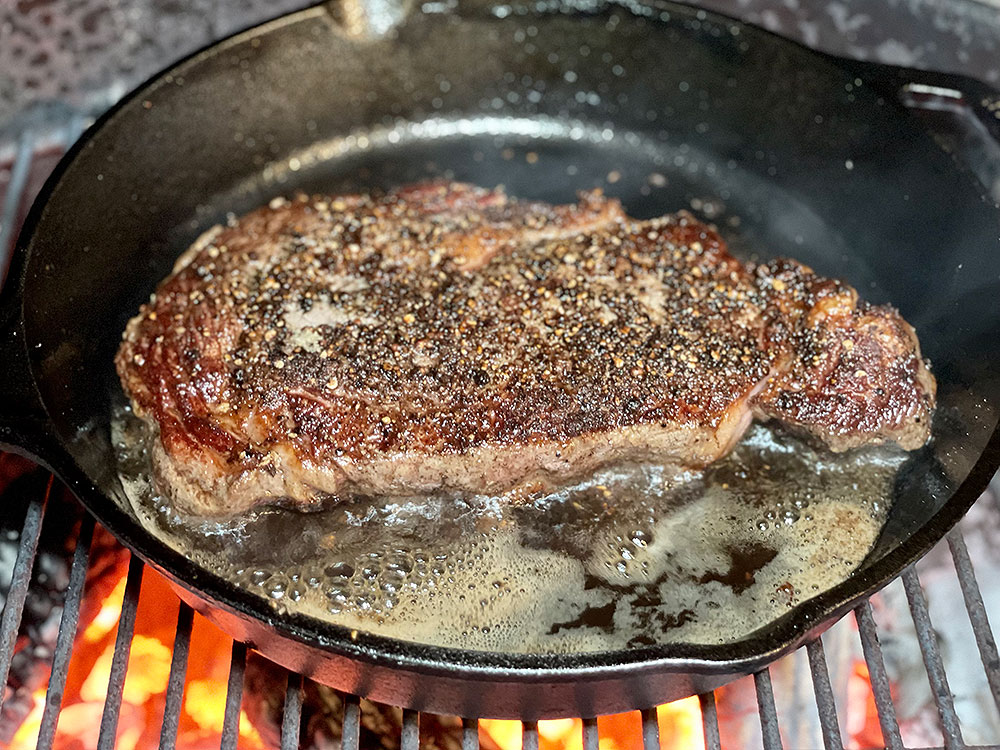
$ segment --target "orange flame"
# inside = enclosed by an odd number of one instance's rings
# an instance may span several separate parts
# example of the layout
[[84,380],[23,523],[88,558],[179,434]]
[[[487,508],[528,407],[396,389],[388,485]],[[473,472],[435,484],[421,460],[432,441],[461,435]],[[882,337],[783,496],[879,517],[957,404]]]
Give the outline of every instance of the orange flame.
[[[162,577],[150,568],[144,572],[115,745],[122,750],[151,750],[158,747],[173,647],[174,631],[179,606],[177,596]],[[105,700],[125,586],[124,567],[120,579],[102,603],[96,616],[78,636],[70,664],[54,745],[57,750],[96,747]],[[192,630],[183,705],[179,721],[176,747],[187,750],[219,747],[232,640],[199,615],[195,616]],[[45,698],[45,689],[36,692],[34,708],[15,735],[10,746],[11,750],[28,750],[36,745]],[[241,749],[262,750],[266,745],[241,711],[239,732]]]
[[868,748],[880,748],[885,747],[869,673],[866,663],[862,660],[855,663],[848,682],[848,693],[846,717],[848,740],[848,750],[860,750]]
[[[700,750],[705,747],[700,705],[697,696],[658,706],[657,711],[661,750]],[[638,711],[601,717],[597,721],[600,750],[642,750],[641,715]],[[582,750],[582,722],[578,719],[538,721],[539,750]],[[522,727],[519,721],[493,720],[480,720],[480,729],[502,750],[522,750]]]

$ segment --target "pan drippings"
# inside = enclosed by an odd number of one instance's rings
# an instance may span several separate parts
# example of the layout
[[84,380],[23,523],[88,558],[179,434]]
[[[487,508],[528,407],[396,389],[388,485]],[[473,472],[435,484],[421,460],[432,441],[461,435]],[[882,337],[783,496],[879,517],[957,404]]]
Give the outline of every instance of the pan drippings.
[[764,426],[753,426],[736,451],[701,474],[676,475],[654,466],[619,467],[557,492],[512,494],[502,497],[351,498],[312,513],[270,506],[224,522],[183,519],[151,489],[143,426],[124,409],[114,423],[122,476],[134,512],[150,531],[201,565],[269,600],[278,611],[297,611],[344,626],[412,642],[509,653],[593,651],[669,643],[710,644],[737,640],[850,575],[874,544],[888,511],[884,504],[904,452],[882,448],[837,455],[816,451],[798,440]]

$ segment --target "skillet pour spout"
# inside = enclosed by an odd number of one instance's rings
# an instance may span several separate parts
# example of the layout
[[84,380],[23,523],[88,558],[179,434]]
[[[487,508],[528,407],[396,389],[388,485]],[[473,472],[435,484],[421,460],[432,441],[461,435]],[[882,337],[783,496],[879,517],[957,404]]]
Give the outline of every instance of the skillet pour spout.
[[[997,94],[975,80],[831,58],[732,19],[671,2],[602,5],[477,4],[364,7],[347,2],[294,12],[205,48],[142,85],[92,126],[47,181],[20,234],[0,302],[0,446],[28,453],[53,469],[110,531],[175,584],[185,600],[230,633],[284,666],[346,691],[388,703],[438,713],[530,720],[624,712],[705,691],[769,663],[818,633],[932,547],[975,501],[999,465],[1000,268],[996,168],[1000,161]],[[940,387],[931,445],[906,458],[885,500],[891,507],[875,548],[852,574],[744,638],[715,643],[658,643],[626,649],[558,654],[526,654],[442,647],[373,635],[275,608],[265,597],[180,553],[138,522],[118,473],[110,420],[124,400],[112,364],[126,322],[195,237],[221,220],[296,191],[334,193],[358,192],[446,176],[553,203],[571,202],[578,189],[602,187],[641,219],[709,201],[712,217],[736,254],[795,257],[824,275],[844,278],[874,303],[893,302],[916,329]],[[953,154],[942,151],[930,129],[946,129]]]

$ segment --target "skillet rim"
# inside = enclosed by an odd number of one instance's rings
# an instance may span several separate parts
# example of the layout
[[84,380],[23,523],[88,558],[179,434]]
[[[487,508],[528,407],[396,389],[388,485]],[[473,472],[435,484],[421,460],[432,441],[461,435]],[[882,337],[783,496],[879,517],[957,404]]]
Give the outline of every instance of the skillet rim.
[[[701,674],[746,673],[769,663],[832,624],[856,604],[890,582],[939,542],[979,497],[1000,465],[1000,423],[995,429],[969,473],[935,515],[884,557],[737,641],[721,644],[682,644],[568,654],[513,654],[431,646],[355,631],[305,615],[290,613],[278,614],[267,601],[197,565],[156,538],[102,492],[78,465],[55,431],[46,411],[45,435],[37,436],[41,463],[53,469],[94,516],[132,551],[210,608],[222,608],[270,627],[280,636],[355,661],[374,665],[388,662],[420,672],[465,679],[523,683],[576,681],[611,676],[631,677],[637,672],[689,672]],[[66,153],[42,187],[18,235],[0,301],[0,309],[15,306],[15,335],[20,334],[31,389],[42,410],[46,410],[37,386],[36,368],[26,350],[23,285],[31,267],[31,246],[48,208],[48,201],[76,157],[106,125],[145,94],[163,84],[163,79],[203,56],[214,56],[235,43],[328,11],[321,3],[252,26],[197,50],[150,77],[99,117]],[[879,77],[894,73],[903,82],[930,78],[939,84],[950,82],[961,92],[971,83],[990,91],[987,85],[965,76],[925,72],[845,59],[809,48],[796,41],[720,13],[678,2],[607,0],[595,8],[580,8],[566,2],[551,10],[531,12],[542,17],[567,11],[573,14],[617,8],[632,13],[638,5],[749,30],[844,70]],[[893,102],[902,117],[913,117],[901,103]],[[957,168],[973,181],[968,169]]]

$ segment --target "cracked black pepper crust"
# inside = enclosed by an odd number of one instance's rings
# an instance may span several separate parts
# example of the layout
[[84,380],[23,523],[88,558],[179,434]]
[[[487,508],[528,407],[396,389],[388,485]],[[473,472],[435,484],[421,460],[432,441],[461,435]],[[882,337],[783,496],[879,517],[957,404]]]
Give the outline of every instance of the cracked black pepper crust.
[[128,326],[115,364],[137,412],[158,429],[157,471],[183,506],[200,513],[235,512],[262,501],[283,498],[306,503],[349,492],[502,491],[527,481],[563,480],[615,460],[659,460],[698,469],[728,451],[754,416],[782,420],[839,450],[888,439],[912,449],[926,442],[935,389],[912,330],[893,309],[859,302],[855,290],[787,259],[753,267],[731,257],[716,232],[684,213],[641,222],[627,218],[617,202],[591,192],[569,207],[517,201],[501,192],[455,183],[424,183],[383,195],[281,199],[199,239]]

